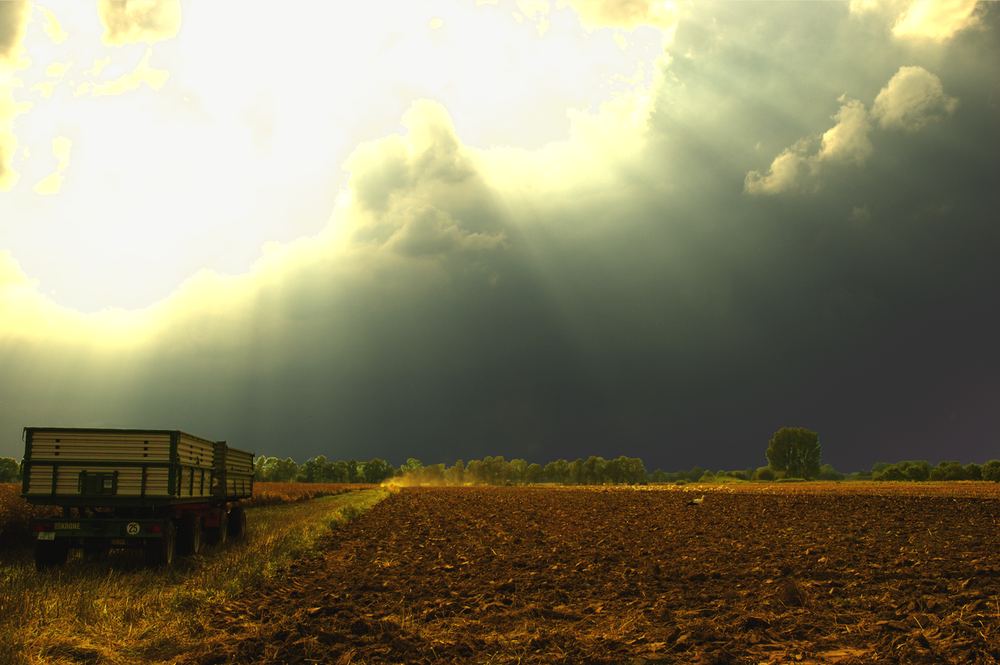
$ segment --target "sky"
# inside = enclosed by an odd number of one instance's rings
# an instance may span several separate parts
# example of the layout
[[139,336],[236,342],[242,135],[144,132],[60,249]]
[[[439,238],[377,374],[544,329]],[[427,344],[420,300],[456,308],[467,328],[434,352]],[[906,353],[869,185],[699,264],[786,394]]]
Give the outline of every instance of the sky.
[[266,455],[449,462],[495,454],[538,461],[594,455],[642,457],[650,468],[743,468],[762,465],[768,438],[782,425],[818,430],[825,460],[842,470],[866,469],[878,461],[1000,458],[1000,186],[1000,4],[965,0],[862,0],[794,3],[615,0],[468,0],[270,3],[121,0],[0,2],[0,455],[22,455],[22,426],[177,428]]

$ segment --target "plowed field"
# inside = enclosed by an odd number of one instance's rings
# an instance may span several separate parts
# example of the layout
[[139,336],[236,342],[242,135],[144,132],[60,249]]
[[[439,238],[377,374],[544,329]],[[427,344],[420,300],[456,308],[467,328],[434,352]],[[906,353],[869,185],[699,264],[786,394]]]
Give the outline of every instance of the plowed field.
[[198,662],[484,663],[1000,663],[1000,486],[980,484],[951,496],[932,487],[895,485],[891,492],[838,490],[708,491],[702,505],[688,505],[692,492],[661,490],[530,488],[405,488],[333,534],[321,552],[299,563],[285,583],[257,590],[218,610],[207,627],[204,651],[189,657]]

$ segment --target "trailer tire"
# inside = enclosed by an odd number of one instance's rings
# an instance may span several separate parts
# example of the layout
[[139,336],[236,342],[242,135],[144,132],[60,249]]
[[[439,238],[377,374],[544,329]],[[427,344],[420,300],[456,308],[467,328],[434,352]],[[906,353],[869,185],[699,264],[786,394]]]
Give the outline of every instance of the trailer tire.
[[228,537],[232,540],[240,540],[245,539],[247,527],[247,519],[245,509],[241,506],[235,506],[230,510],[228,520]]
[[228,513],[222,508],[219,512],[220,513],[218,526],[214,527],[207,527],[205,530],[206,541],[211,545],[226,545],[229,530],[228,521]]
[[148,565],[169,567],[173,564],[176,548],[176,535],[172,524],[168,523],[164,530],[161,538],[157,539],[148,540],[145,547],[145,555]]
[[177,542],[177,548],[182,556],[198,554],[201,550],[202,536],[202,523],[201,516],[192,512],[186,512],[181,517],[178,531]]
[[62,542],[52,541],[36,541],[35,552],[35,559],[36,569],[41,570],[62,565],[66,562],[69,549],[68,544]]

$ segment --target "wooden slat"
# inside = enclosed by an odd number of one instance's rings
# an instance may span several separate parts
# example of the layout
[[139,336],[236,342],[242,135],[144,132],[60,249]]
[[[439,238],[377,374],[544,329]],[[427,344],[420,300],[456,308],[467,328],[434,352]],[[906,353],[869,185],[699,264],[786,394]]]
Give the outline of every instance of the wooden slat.
[[31,461],[70,459],[112,461],[162,462],[169,461],[170,437],[162,433],[122,432],[56,431],[34,430],[32,434]]
[[85,430],[63,431],[32,430],[32,442],[60,440],[64,442],[75,441],[123,441],[146,440],[152,443],[169,443],[171,437],[165,433],[141,432],[92,432]]
[[[99,473],[118,472],[117,492],[115,496],[140,496],[142,467],[97,467],[60,465],[56,486],[57,496],[79,496],[79,480],[80,472],[85,470],[91,473]],[[52,467],[44,465],[30,467],[28,495],[51,495]],[[169,471],[164,467],[147,467],[146,496],[160,497],[169,496],[168,483]]]

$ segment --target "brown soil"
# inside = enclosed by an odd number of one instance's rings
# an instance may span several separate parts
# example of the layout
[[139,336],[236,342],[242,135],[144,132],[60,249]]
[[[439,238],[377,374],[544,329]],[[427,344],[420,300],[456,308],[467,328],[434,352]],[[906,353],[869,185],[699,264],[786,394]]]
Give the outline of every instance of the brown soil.
[[928,663],[1000,663],[1000,492],[989,488],[960,498],[932,489],[870,491],[776,489],[770,492],[708,491],[702,505],[686,505],[691,492],[659,490],[532,488],[416,488],[399,491],[354,522],[338,529],[319,553],[299,563],[286,583],[254,591],[216,612],[206,632],[204,650],[188,657],[193,662],[475,663]]

